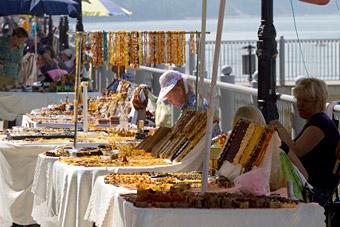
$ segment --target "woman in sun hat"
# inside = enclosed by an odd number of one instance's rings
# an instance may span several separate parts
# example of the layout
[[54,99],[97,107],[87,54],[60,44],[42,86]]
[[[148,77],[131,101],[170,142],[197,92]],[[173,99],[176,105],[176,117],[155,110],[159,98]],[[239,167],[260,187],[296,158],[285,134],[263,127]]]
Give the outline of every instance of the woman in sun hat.
[[[158,98],[157,103],[164,101],[167,101],[176,107],[179,108],[183,111],[187,109],[195,109],[196,103],[196,96],[193,90],[193,87],[189,84],[187,80],[184,80],[182,75],[179,71],[169,70],[163,73],[159,79],[161,89]],[[204,106],[206,110],[207,107],[207,103],[205,99]]]
[[[187,80],[185,80],[180,72],[172,70],[169,70],[163,73],[159,79],[161,89],[158,98],[157,103],[160,103],[164,101],[167,101],[177,108],[180,108],[182,112],[186,110],[196,110],[196,96],[193,87],[189,84]],[[216,116],[214,120],[215,125],[213,131],[213,137],[217,136],[221,132],[218,123],[218,119]],[[206,111],[209,103],[205,100],[203,102],[203,110]]]

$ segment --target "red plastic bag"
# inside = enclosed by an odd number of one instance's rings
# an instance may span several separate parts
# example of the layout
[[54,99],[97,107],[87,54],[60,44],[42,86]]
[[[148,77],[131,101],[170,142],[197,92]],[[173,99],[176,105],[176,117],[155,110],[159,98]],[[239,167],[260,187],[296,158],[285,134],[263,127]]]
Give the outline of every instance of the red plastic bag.
[[325,5],[328,4],[330,0],[298,0],[306,3],[321,5]]

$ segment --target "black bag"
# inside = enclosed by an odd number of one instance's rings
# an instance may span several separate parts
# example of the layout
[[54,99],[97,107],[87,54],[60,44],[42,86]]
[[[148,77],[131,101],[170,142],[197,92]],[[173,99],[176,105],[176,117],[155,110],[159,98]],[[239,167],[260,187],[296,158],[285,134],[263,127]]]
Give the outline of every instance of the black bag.
[[339,189],[340,185],[338,185],[335,189],[333,193],[331,195],[328,201],[325,206],[326,224],[327,227],[339,227],[340,225],[340,206]]
[[333,110],[335,106],[340,104],[340,101],[336,100],[338,101],[333,101],[329,103],[330,104],[326,107],[326,111],[325,111],[328,116],[332,119],[338,129],[339,125],[339,119],[335,118]]

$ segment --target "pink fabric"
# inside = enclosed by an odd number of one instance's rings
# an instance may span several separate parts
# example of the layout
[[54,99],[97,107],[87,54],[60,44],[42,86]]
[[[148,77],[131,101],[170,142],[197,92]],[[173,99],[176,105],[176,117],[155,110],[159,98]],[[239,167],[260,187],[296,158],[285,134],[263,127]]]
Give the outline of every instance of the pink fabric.
[[253,170],[242,175],[236,178],[234,182],[235,183],[235,187],[241,192],[247,194],[251,194],[260,196],[265,195],[269,195],[270,193],[270,189],[268,171],[266,168],[261,167],[259,168],[253,169]]
[[47,73],[49,76],[54,82],[59,80],[60,78],[61,77],[69,73],[65,70],[59,68],[57,69],[49,70]]
[[266,152],[263,162],[259,167],[252,170],[235,178],[234,182],[236,190],[237,190],[243,193],[257,195],[259,196],[264,195],[270,195],[270,175],[272,168],[272,160],[273,152],[277,152],[281,144],[280,138],[276,132],[274,132]]

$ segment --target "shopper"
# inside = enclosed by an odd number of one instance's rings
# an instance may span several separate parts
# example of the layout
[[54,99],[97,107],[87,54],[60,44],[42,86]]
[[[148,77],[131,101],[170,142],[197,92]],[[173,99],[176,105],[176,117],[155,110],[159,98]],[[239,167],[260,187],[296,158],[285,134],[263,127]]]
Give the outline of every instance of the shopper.
[[8,36],[0,37],[0,90],[6,90],[10,86],[14,86],[19,76],[19,66],[21,59],[22,61],[24,44],[28,36],[27,32],[23,28],[19,27],[14,29],[12,35]]
[[75,63],[74,54],[72,50],[70,49],[66,49],[61,52],[61,58],[59,62],[59,67],[66,70],[70,73],[74,72],[75,68]]
[[37,64],[40,71],[38,79],[44,82],[53,82],[53,78],[50,77],[48,72],[52,70],[54,70],[58,68],[58,62],[55,57],[55,54],[53,48],[49,47],[43,47],[38,50],[38,59]]
[[328,95],[327,87],[324,81],[314,78],[303,78],[296,86],[294,90],[294,95],[297,100],[297,108],[300,116],[307,121],[299,135],[293,140],[288,132],[279,121],[274,121],[270,123],[275,126],[282,140],[286,145],[286,152],[294,152],[299,158],[307,171],[309,176],[308,180],[314,188],[314,201],[323,206],[325,205],[332,192],[338,183],[338,177],[332,172],[336,161],[336,147],[340,137],[337,129],[333,121],[324,112]]
[[236,125],[237,121],[243,118],[255,123],[262,124],[260,125],[265,125],[266,123],[264,118],[263,115],[259,109],[254,106],[248,105],[244,106],[242,106],[237,109],[234,115],[234,116],[232,124],[233,128]]

